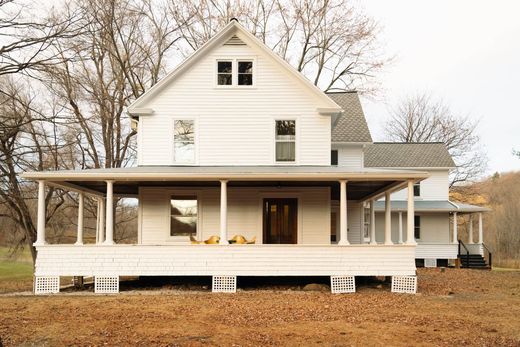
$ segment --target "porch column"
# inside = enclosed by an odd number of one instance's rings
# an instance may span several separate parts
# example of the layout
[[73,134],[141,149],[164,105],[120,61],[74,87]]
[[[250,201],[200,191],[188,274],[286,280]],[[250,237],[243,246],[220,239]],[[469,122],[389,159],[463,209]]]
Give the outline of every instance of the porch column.
[[83,239],[84,217],[84,196],[83,192],[80,192],[78,196],[78,211],[77,232],[77,240],[75,244],[76,245],[83,245]]
[[403,226],[402,213],[401,210],[398,214],[399,220],[398,218],[399,224],[399,228],[398,243],[401,244],[403,243]]
[[347,180],[340,180],[340,235],[340,239],[338,243],[340,245],[349,245],[348,237],[347,220]]
[[105,198],[101,197],[98,202],[100,207],[99,209],[100,213],[99,220],[99,236],[98,243],[101,244],[104,242],[105,238],[105,208],[106,210],[105,203]]
[[415,218],[414,195],[414,180],[408,180],[408,187],[407,191],[408,195],[407,198],[407,237],[406,244],[414,245],[416,244],[415,237],[415,221],[414,216]]
[[377,244],[376,239],[375,219],[375,202],[376,201],[372,200],[370,202],[370,244],[375,245]]
[[220,180],[221,185],[220,208],[220,244],[229,244],[227,236],[227,184],[228,180]]
[[482,213],[480,213],[478,214],[479,228],[478,243],[481,244],[483,244],[483,224]]
[[384,238],[384,243],[385,245],[389,245],[393,244],[392,240],[391,239],[391,203],[390,199],[391,199],[389,190],[385,193],[385,217]]
[[473,244],[473,214],[470,214],[469,217],[469,222],[468,239],[468,244]]
[[38,198],[37,221],[37,238],[34,244],[36,246],[38,246],[46,244],[45,235],[45,221],[46,217],[45,202],[45,181],[38,181]]
[[113,245],[114,243],[113,239],[114,227],[114,214],[113,201],[114,203],[113,196],[113,181],[106,181],[107,185],[106,196],[106,237],[103,243],[106,245]]
[[453,215],[453,243],[458,243],[458,231],[457,216],[457,212],[454,212]]

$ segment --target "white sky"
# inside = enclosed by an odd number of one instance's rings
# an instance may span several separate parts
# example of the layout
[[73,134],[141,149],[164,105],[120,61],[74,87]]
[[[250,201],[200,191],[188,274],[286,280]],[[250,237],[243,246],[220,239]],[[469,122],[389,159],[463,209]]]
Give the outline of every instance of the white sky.
[[479,130],[483,147],[489,157],[488,174],[498,171],[520,170],[520,160],[511,154],[513,148],[520,150],[520,1],[442,0],[431,1],[405,0],[358,0],[368,15],[374,17],[383,27],[382,38],[388,53],[396,55],[396,60],[383,77],[384,96],[378,101],[363,100],[363,104],[374,140],[383,140],[383,123],[388,114],[388,106],[401,98],[419,91],[428,91],[445,100],[456,112],[480,119]]

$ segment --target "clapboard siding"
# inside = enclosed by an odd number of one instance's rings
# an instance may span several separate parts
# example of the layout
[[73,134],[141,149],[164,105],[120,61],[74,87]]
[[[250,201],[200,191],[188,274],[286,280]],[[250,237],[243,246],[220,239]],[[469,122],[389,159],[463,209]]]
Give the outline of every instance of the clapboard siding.
[[290,245],[170,245],[166,246],[124,245],[107,246],[103,245],[68,246],[64,245],[47,245],[37,247],[38,254],[35,266],[35,276],[91,276],[108,275],[131,276],[220,275],[224,274],[244,276],[316,276],[345,275],[370,276],[415,275],[415,246],[403,245],[394,246],[376,245],[363,245],[341,246],[336,245],[318,246]]
[[[316,187],[273,189],[259,188],[238,188],[228,187],[228,237],[239,234],[249,239],[256,236],[258,244],[262,242],[262,202],[264,198],[292,197],[298,199],[298,244],[330,244],[330,191],[328,187]],[[169,237],[170,219],[170,197],[174,194],[184,195],[189,194],[197,195],[199,204],[198,239],[206,239],[213,235],[219,235],[220,211],[220,188],[191,189],[152,188],[141,187],[139,195],[141,212],[140,216],[141,244],[167,244],[173,242],[188,242],[187,239],[173,239]]]
[[[445,244],[450,242],[450,234],[449,213],[421,213],[423,212],[415,214],[421,217],[420,239],[416,240],[419,243],[426,243]],[[383,212],[376,212],[376,238],[377,242],[384,242],[384,222],[385,220]],[[398,242],[399,234],[398,213],[392,213],[391,216],[392,242]],[[407,214],[403,212],[403,241],[406,241],[407,229]]]
[[[157,95],[146,102],[142,107],[150,107],[155,111],[152,115],[140,117],[139,156],[139,165],[173,165],[173,118],[194,118],[196,122],[196,137],[198,158],[196,165],[274,165],[274,121],[276,117],[295,118],[297,122],[297,165],[330,165],[331,121],[330,116],[321,116],[316,111],[322,102],[297,80],[259,50],[249,45],[243,46],[220,46],[202,58]],[[233,58],[248,57],[255,57],[255,86],[251,88],[215,88],[215,68],[217,59],[227,57]]]
[[[421,197],[415,197],[424,200],[449,200],[449,174],[448,170],[420,170],[423,171],[427,171],[430,175],[430,177],[420,182],[421,188]],[[392,200],[407,200],[407,188],[406,188],[390,195]]]
[[363,148],[361,145],[357,146],[353,145],[345,146],[341,146],[335,145],[334,148],[338,150],[338,166],[339,166],[351,169],[362,169],[364,164],[363,153]]
[[458,244],[418,244],[416,247],[416,258],[421,259],[425,259],[429,258],[436,259],[456,259],[458,251]]

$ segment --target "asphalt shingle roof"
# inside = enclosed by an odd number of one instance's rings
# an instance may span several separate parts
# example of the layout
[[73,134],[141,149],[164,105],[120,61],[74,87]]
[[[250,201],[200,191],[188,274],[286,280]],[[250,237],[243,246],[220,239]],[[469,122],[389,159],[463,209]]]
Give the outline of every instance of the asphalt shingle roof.
[[383,142],[379,143],[374,143],[366,147],[364,153],[364,159],[365,167],[394,168],[423,168],[446,167],[455,167],[453,160],[446,147],[443,143],[394,143]]
[[332,142],[372,142],[372,138],[367,124],[357,92],[335,92],[326,94],[344,110],[343,116],[341,116],[332,130]]

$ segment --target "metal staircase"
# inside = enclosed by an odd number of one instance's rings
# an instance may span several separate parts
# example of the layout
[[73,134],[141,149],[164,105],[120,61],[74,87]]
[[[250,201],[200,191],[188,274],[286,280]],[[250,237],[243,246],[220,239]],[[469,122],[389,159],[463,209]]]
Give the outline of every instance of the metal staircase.
[[471,254],[467,246],[460,240],[459,239],[458,256],[461,268],[482,269],[491,269],[492,263],[492,254],[486,246],[482,244],[483,248],[487,254],[487,260],[483,255],[479,254]]

